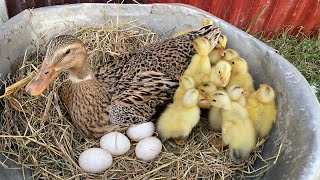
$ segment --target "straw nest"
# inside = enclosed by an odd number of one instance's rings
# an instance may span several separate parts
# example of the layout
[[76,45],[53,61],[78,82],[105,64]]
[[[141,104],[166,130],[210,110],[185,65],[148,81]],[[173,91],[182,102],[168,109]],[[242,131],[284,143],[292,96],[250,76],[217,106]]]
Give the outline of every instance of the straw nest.
[[[221,149],[218,142],[222,135],[208,130],[208,123],[204,117],[188,139],[188,143],[183,146],[179,146],[169,140],[164,143],[162,152],[154,162],[148,163],[138,160],[135,156],[134,150],[136,143],[134,143],[128,153],[122,156],[114,158],[112,167],[100,174],[88,174],[82,171],[78,164],[79,154],[88,148],[98,147],[98,140],[88,139],[83,136],[70,120],[63,105],[60,102],[56,92],[65,79],[65,74],[60,75],[41,96],[31,97],[24,92],[24,87],[39,69],[45,52],[45,46],[30,45],[27,49],[21,64],[15,74],[9,76],[3,83],[6,87],[6,93],[2,96],[4,109],[1,111],[0,132],[1,149],[6,157],[13,160],[23,167],[33,169],[33,178],[56,179],[86,179],[90,178],[97,179],[186,179],[204,178],[221,179],[231,179],[236,176],[242,179],[250,175],[259,176],[269,169],[272,163],[267,160],[277,159],[275,156],[264,161],[260,154],[264,141],[259,141],[248,162],[237,166],[228,158],[228,148]],[[130,52],[148,44],[159,40],[159,36],[151,31],[145,26],[136,24],[132,22],[125,22],[112,26],[102,25],[98,27],[78,27],[73,34],[84,41],[89,51],[89,59],[93,67],[115,58],[122,53]],[[253,163],[257,158],[261,159],[265,164],[262,168],[254,170]]]

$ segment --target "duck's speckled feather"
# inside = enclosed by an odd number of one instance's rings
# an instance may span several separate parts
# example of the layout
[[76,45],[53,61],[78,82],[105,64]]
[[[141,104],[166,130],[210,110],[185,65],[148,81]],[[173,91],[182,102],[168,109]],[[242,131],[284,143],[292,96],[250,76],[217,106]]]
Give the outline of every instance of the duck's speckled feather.
[[[125,128],[118,125],[112,124],[109,120],[109,107],[111,100],[111,95],[110,90],[94,79],[92,80],[88,80],[82,83],[75,84],[68,80],[63,86],[59,94],[59,96],[66,106],[70,116],[75,125],[80,129],[81,129],[86,136],[98,138],[105,134],[105,132],[109,132],[115,130],[120,131]],[[73,93],[67,93],[71,91]]]

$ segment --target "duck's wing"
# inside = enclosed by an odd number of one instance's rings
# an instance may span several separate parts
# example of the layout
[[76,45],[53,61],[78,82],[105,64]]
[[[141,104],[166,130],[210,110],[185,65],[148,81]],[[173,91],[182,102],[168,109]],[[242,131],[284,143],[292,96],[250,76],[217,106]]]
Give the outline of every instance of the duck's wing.
[[122,75],[122,72],[123,68],[127,62],[131,58],[138,54],[138,52],[134,51],[136,52],[125,53],[118,57],[110,59],[104,64],[99,65],[96,70],[95,72],[95,76],[98,81],[104,83],[108,88],[114,87],[114,85],[118,82]]
[[176,79],[172,79],[165,74],[159,72],[151,71],[147,71],[142,73],[137,74],[131,83],[130,82],[131,86],[120,94],[112,99],[110,111],[110,122],[117,124],[123,124],[127,125],[139,123],[149,121],[151,117],[155,114],[157,106],[165,103],[163,102],[170,100],[172,97],[176,88],[178,87],[178,82]]

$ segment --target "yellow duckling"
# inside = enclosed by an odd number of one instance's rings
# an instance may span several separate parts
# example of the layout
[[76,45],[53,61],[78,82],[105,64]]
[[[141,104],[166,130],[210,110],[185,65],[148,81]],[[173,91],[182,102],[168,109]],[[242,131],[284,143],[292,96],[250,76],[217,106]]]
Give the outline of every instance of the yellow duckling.
[[229,62],[230,63],[232,67],[232,71],[230,81],[227,87],[228,88],[234,85],[240,85],[244,90],[244,95],[246,98],[252,93],[255,91],[252,77],[248,71],[248,66],[246,61],[242,58],[237,57],[227,62]]
[[224,50],[226,47],[227,41],[227,37],[224,35],[220,35],[219,39],[218,37],[218,42],[215,48],[209,53],[209,57],[211,65],[214,65],[225,56],[225,50]]
[[[209,112],[209,114],[208,118],[211,128],[216,132],[221,132],[221,125],[222,119],[221,112],[221,108],[215,107],[216,106],[211,106]],[[232,101],[236,102],[243,106],[247,105],[246,104],[246,100],[244,96],[243,95],[243,89],[238,85],[234,85],[227,89],[227,93]],[[208,98],[206,98],[207,101]],[[209,96],[205,96],[207,97]]]
[[224,55],[222,59],[228,61],[232,60],[232,59],[240,57],[239,53],[233,49],[229,48],[224,51]]
[[211,105],[207,99],[207,96],[217,90],[216,86],[213,83],[209,82],[204,82],[200,84],[197,89],[199,90],[199,99],[198,106],[203,109],[210,109]]
[[197,105],[198,101],[199,91],[195,89],[188,89],[183,97],[182,101],[177,101],[172,103],[168,105],[167,109],[162,113],[158,120],[157,125],[157,131],[162,139],[164,140],[172,138],[184,138],[188,137],[192,130],[200,120],[200,109]]
[[232,67],[228,62],[224,61],[219,61],[216,65],[212,67],[210,77],[210,82],[212,82],[218,88],[223,88],[227,86],[229,83],[231,75],[232,77],[231,71],[232,73]]
[[211,71],[211,67],[208,55],[210,51],[211,47],[211,45],[209,41],[205,38],[201,37],[198,37],[193,43],[195,49],[197,53],[192,57],[191,62],[187,68],[184,74],[190,76],[194,79],[196,87],[202,82],[210,81],[209,80],[209,79]]
[[255,127],[257,133],[260,138],[265,138],[269,133],[271,129],[273,124],[276,120],[276,118],[277,112],[275,98],[276,100],[275,92],[272,87],[266,84],[261,84],[259,89],[248,97],[246,106],[249,113],[249,116],[251,120],[252,120]]
[[180,101],[183,97],[186,91],[189,89],[195,88],[195,83],[192,77],[191,77],[187,75],[184,75],[180,77],[179,82],[179,86],[176,90],[173,98],[173,101],[179,100],[180,98]]
[[246,105],[246,99],[243,94],[244,92],[243,88],[239,85],[233,85],[231,86],[226,90],[229,96],[232,101],[236,102],[245,107]]
[[250,154],[254,147],[256,142],[256,133],[251,120],[250,121],[248,113],[245,107],[236,102],[232,102],[231,100],[225,91],[217,91],[209,97],[210,103],[214,106],[221,109],[222,125],[221,123],[222,131],[222,140],[225,145],[229,145],[230,153],[230,157],[237,162],[241,162],[249,158]]

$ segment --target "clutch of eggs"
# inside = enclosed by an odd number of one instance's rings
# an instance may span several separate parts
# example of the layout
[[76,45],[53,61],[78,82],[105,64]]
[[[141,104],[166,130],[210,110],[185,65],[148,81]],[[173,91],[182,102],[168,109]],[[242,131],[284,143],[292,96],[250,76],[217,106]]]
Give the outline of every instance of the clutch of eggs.
[[[125,154],[129,150],[131,145],[129,140],[124,134],[117,132],[112,132],[103,136],[100,140],[100,148],[90,148],[81,153],[79,159],[79,165],[85,172],[94,173],[99,173],[104,171],[111,166],[113,161],[112,156],[117,156]],[[149,122],[134,126],[132,126],[127,132],[128,136],[135,141],[139,141],[136,146],[135,151],[136,156],[140,159],[144,161],[149,162],[153,161],[160,153],[162,149],[162,143],[158,138],[154,137],[150,137],[154,132],[155,128],[153,122]]]

